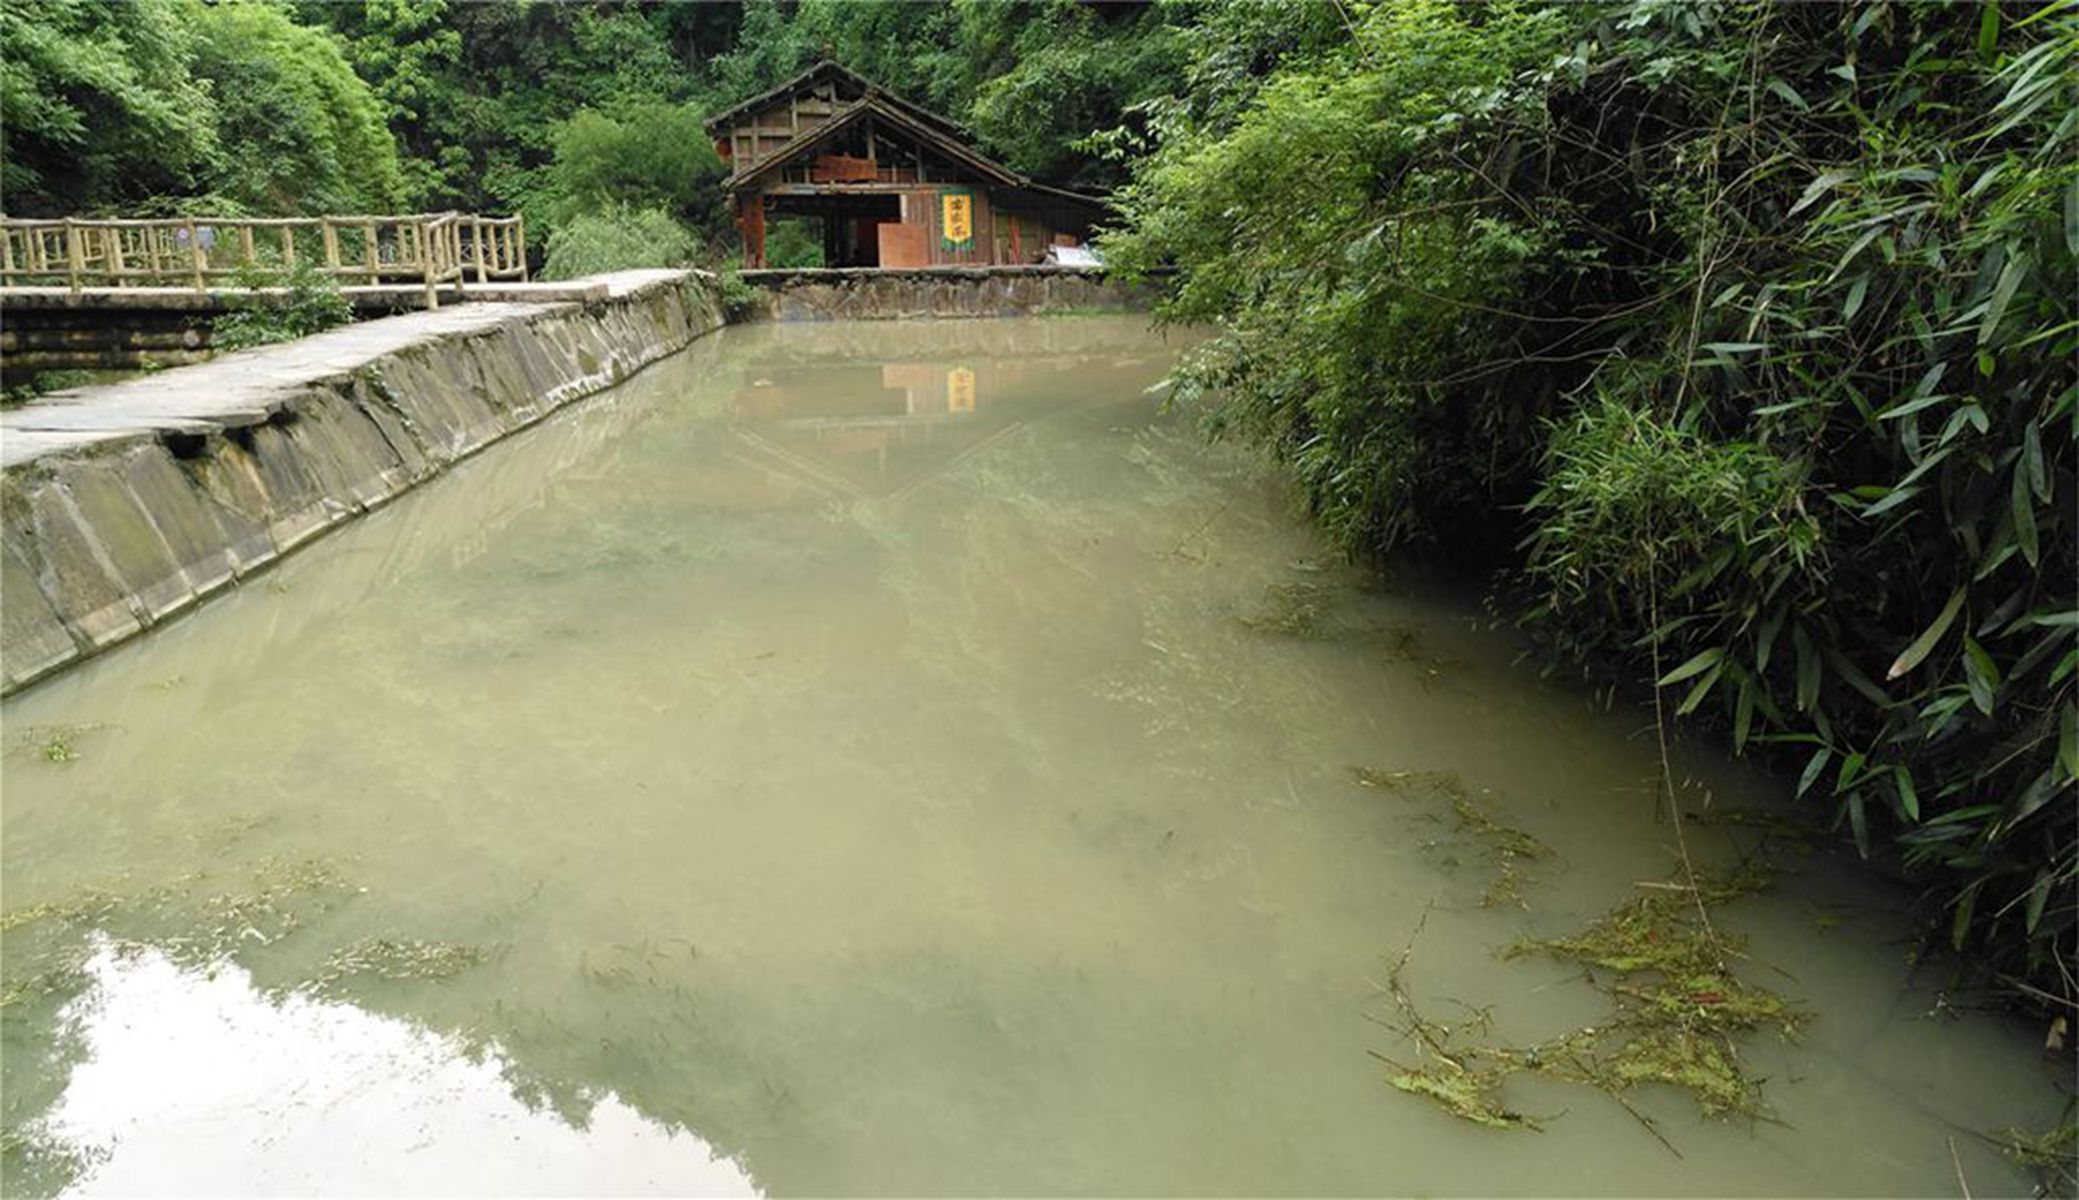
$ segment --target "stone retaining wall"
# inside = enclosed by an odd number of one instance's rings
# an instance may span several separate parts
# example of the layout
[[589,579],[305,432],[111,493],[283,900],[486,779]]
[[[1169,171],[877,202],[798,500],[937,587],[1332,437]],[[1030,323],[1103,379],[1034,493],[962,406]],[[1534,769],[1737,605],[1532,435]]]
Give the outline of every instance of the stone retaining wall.
[[599,391],[723,324],[711,278],[691,272],[630,272],[607,277],[608,298],[590,303],[472,305],[351,326],[285,345],[243,352],[155,377],[52,395],[0,417],[0,690],[10,692],[151,627],[574,399]]
[[855,269],[756,270],[743,272],[743,279],[762,292],[758,318],[784,322],[875,319],[1024,316],[1077,311],[1140,311],[1151,307],[1156,293],[1152,285],[1123,283],[1099,270],[1015,265],[1011,267],[940,267],[903,270]]
[[[187,365],[212,358],[215,323],[225,315],[248,308],[279,308],[295,302],[296,296],[288,287],[220,288],[201,292],[189,288],[100,286],[73,290],[61,287],[0,287],[0,383],[20,383],[36,372],[63,370],[135,370]],[[442,305],[485,302],[590,303],[607,299],[607,285],[595,279],[553,283],[527,282],[448,283],[435,289]],[[427,293],[422,285],[383,284],[342,286],[338,292],[361,319],[423,310]]]

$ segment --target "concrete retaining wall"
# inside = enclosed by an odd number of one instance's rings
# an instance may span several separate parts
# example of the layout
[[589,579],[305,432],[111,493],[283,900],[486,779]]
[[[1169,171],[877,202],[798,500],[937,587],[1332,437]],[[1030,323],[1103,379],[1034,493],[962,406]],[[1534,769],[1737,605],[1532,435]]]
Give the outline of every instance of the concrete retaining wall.
[[[216,322],[229,313],[252,308],[279,308],[295,302],[296,296],[285,287],[221,288],[202,292],[187,288],[102,286],[72,290],[61,287],[0,287],[0,383],[19,383],[35,372],[58,370],[129,370],[186,365],[212,358]],[[607,284],[595,279],[555,283],[523,282],[449,283],[435,289],[442,305],[477,302],[592,303],[608,298]],[[361,319],[417,311],[425,308],[425,289],[419,285],[348,285],[338,291]]]
[[1128,285],[1096,270],[1050,267],[940,267],[905,270],[845,269],[762,270],[743,272],[743,278],[762,292],[758,317],[781,322],[942,317],[1003,317],[1079,311],[1140,311],[1151,307],[1156,293],[1150,285]]
[[605,277],[607,298],[587,303],[478,303],[351,326],[289,344],[241,352],[160,376],[54,394],[0,416],[0,688],[8,693],[151,627],[574,399],[599,391],[722,324],[712,280],[694,273],[651,271]]

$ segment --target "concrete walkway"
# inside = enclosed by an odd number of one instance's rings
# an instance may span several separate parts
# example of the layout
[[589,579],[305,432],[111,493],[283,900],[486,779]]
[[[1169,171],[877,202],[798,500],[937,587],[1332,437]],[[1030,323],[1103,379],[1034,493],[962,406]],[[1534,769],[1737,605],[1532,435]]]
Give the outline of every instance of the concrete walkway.
[[513,284],[487,285],[516,298],[500,302],[476,302],[355,323],[294,341],[225,354],[209,361],[112,383],[51,393],[19,408],[0,412],[0,469],[109,441],[259,425],[295,394],[312,383],[344,375],[414,344],[453,335],[469,335],[557,307],[575,307],[572,293],[597,301],[615,300],[687,274],[676,270],[637,270],[592,277],[572,284]]

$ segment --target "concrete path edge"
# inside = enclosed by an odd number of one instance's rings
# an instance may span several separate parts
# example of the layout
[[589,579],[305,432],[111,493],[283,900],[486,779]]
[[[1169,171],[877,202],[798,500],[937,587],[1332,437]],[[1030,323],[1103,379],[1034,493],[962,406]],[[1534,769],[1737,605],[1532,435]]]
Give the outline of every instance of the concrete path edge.
[[56,393],[0,415],[0,694],[10,694],[179,615],[343,523],[436,476],[452,464],[578,399],[603,390],[724,324],[714,277],[702,272],[653,269],[594,277],[587,301],[482,303],[386,318],[116,384]]

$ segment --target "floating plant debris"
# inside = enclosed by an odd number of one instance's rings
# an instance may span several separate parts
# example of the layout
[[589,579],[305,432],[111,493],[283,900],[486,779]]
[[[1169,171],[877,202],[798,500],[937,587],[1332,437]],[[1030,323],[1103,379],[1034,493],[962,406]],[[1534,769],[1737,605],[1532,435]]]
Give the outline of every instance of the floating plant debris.
[[368,938],[341,948],[330,956],[311,986],[322,992],[351,977],[371,976],[394,981],[447,979],[484,961],[488,956],[484,948],[460,943],[432,942],[406,939]]
[[1256,611],[1238,618],[1243,625],[1258,633],[1278,636],[1309,639],[1323,636],[1326,630],[1328,612],[1332,602],[1332,591],[1320,585],[1300,580],[1269,584]]
[[1689,1092],[1705,1115],[1770,1119],[1759,1079],[1740,1062],[1740,1038],[1766,1029],[1794,1039],[1810,1017],[1785,997],[1738,976],[1730,965],[1743,957],[1744,940],[1717,929],[1709,919],[1710,910],[1768,885],[1767,871],[1751,866],[1733,874],[1648,884],[1578,933],[1556,938],[1524,938],[1505,950],[1504,958],[1538,955],[1579,964],[1613,1005],[1607,1017],[1548,1039],[1520,1046],[1493,1038],[1484,1012],[1454,1026],[1423,1013],[1410,998],[1402,980],[1413,946],[1412,939],[1380,990],[1394,1004],[1394,1019],[1373,1018],[1405,1038],[1420,1055],[1412,1064],[1374,1053],[1395,1068],[1388,1081],[1399,1090],[1424,1097],[1463,1119],[1495,1127],[1537,1124],[1502,1100],[1502,1087],[1513,1074],[1531,1073],[1596,1087],[1612,1096],[1665,1144],[1665,1138],[1624,1096],[1641,1084],[1665,1084]]
[[1482,908],[1503,904],[1522,907],[1523,863],[1550,858],[1553,851],[1531,834],[1496,820],[1455,773],[1435,771],[1385,771],[1353,766],[1350,773],[1359,785],[1413,797],[1434,796],[1445,799],[1459,829],[1471,835],[1478,844],[1480,856],[1495,870],[1495,877],[1480,899]]

